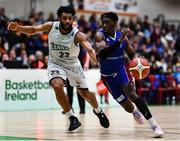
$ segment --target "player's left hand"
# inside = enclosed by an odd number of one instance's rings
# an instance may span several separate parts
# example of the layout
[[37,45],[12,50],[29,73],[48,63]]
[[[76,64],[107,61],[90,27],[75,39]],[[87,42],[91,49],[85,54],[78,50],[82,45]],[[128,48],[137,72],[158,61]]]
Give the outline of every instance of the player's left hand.
[[129,28],[125,28],[121,31],[122,35],[121,33],[121,39],[120,37],[119,42],[121,42],[125,39],[126,35],[130,32],[130,29]]
[[15,22],[10,22],[7,28],[9,30],[16,31],[17,29],[18,24]]

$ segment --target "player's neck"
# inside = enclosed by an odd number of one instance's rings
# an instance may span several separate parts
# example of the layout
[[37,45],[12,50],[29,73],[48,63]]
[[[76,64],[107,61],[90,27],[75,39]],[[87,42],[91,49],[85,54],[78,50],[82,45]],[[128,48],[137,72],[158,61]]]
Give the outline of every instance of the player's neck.
[[63,29],[60,24],[59,28],[60,32],[65,35],[66,34],[70,33],[72,30],[72,28],[71,28],[68,30]]
[[113,32],[109,33],[109,36],[113,38],[115,37],[115,29]]

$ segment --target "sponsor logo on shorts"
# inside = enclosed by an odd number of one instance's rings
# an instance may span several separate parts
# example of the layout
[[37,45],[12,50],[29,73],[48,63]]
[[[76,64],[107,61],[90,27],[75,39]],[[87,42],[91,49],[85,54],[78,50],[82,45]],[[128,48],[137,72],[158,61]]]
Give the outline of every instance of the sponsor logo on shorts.
[[116,101],[120,102],[125,99],[124,95],[122,95],[116,99],[118,100]]

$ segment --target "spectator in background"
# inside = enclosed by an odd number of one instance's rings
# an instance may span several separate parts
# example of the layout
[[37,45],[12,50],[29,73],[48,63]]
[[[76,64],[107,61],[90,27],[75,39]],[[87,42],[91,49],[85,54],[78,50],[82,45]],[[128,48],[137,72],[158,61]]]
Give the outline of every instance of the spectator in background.
[[97,21],[96,16],[95,14],[92,14],[89,19],[90,27],[90,28],[92,31],[93,36],[92,34],[93,37],[94,35],[97,30],[98,28],[99,30],[99,25]]
[[43,24],[45,22],[44,18],[44,14],[41,10],[39,13],[38,11],[38,23],[36,24],[40,25],[38,24]]
[[9,19],[6,15],[5,12],[5,8],[1,7],[0,8],[0,21],[9,21]]
[[53,12],[50,12],[47,19],[45,20],[48,21],[55,21],[55,17]]
[[[101,79],[96,83],[96,87],[99,97],[100,95],[100,103],[102,104],[105,102],[107,104],[109,104],[108,94],[109,96],[108,92],[109,94],[107,87],[104,85],[102,80]],[[103,96],[104,98],[104,102],[103,101]]]
[[49,57],[50,56],[46,55],[44,57],[44,66],[45,64],[44,68],[47,68],[48,64]]
[[30,56],[29,54],[28,61],[28,68],[37,68],[36,65],[36,60],[37,60],[35,55],[31,54]]
[[179,63],[178,61],[175,67],[174,77],[176,81],[177,87],[180,88],[180,56],[179,59]]
[[2,54],[6,53],[6,50],[4,46],[4,43],[1,37],[0,38],[0,58]]
[[17,58],[18,61],[22,61],[23,66],[26,68],[28,67],[28,58],[27,53],[25,49],[22,49],[20,52],[20,54]]
[[8,61],[9,59],[8,53],[7,55],[6,53],[2,55],[2,58],[0,64],[0,69],[5,68],[4,65],[4,61]]
[[77,0],[78,5],[78,9],[83,10],[84,8],[84,0]]
[[45,68],[46,67],[44,61],[44,56],[42,51],[37,50],[35,54],[36,58],[36,67],[40,69]]
[[16,56],[17,58],[15,48],[12,48],[9,53],[9,60],[12,61],[16,61],[17,60]]

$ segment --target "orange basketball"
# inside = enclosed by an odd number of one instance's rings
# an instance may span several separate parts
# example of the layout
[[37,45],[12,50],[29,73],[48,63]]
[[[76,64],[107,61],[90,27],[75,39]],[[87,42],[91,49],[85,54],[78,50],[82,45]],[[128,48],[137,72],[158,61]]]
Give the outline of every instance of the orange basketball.
[[137,80],[140,79],[144,79],[149,74],[150,70],[150,65],[147,59],[140,57],[136,57],[138,58],[134,58],[133,61],[132,59],[129,65],[129,70],[134,78]]

